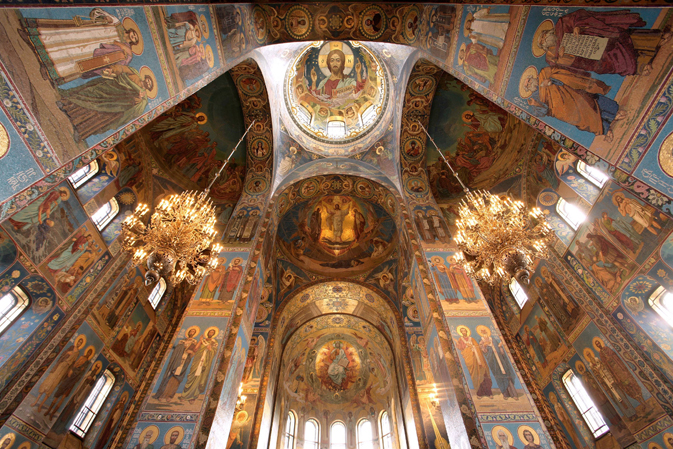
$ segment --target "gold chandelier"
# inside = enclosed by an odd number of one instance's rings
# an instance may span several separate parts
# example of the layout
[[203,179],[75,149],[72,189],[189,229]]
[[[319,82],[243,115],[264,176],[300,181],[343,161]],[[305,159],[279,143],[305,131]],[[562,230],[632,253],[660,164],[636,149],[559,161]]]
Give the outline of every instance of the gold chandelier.
[[472,191],[463,183],[425,128],[421,125],[430,140],[461,186],[466,194],[459,206],[459,219],[455,222],[459,230],[453,239],[460,250],[456,255],[456,260],[470,276],[493,285],[504,280],[516,279],[520,283],[529,284],[533,260],[547,258],[548,247],[552,241],[552,231],[542,211],[536,207],[527,211],[523,202],[513,200],[507,196],[501,197],[482,190]]
[[144,284],[149,285],[157,282],[162,278],[175,286],[184,280],[193,285],[197,283],[216,268],[219,262],[219,254],[223,248],[219,243],[213,243],[217,232],[214,228],[217,220],[214,204],[207,194],[254,123],[252,122],[216,175],[204,191],[185,191],[162,200],[156,207],[149,224],[145,225],[143,218],[150,210],[146,204],[139,204],[133,214],[128,216],[122,223],[121,245],[124,250],[132,255],[132,262],[137,266],[145,262],[147,267]]

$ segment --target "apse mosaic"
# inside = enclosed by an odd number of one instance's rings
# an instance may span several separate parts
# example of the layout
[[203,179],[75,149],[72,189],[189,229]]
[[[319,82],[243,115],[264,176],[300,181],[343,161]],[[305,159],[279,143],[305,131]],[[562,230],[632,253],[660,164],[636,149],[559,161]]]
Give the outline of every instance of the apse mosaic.
[[379,332],[365,321],[351,316],[339,314],[319,317],[305,324],[296,331],[286,347],[281,368],[282,387],[288,399],[292,401],[307,401],[318,411],[325,409],[336,411],[346,409],[354,411],[359,407],[374,405],[379,408],[389,395],[395,380],[394,362],[387,342]]
[[286,105],[295,124],[314,139],[326,143],[347,144],[367,134],[380,120],[388,101],[388,91],[385,66],[366,46],[354,41],[329,41],[312,44],[300,54],[288,69],[284,90]]
[[299,190],[302,201],[298,201],[284,213],[279,224],[278,233],[278,241],[284,253],[294,264],[303,269],[329,276],[346,276],[371,270],[387,258],[396,246],[396,226],[390,214],[380,203],[382,199],[376,193],[376,186],[367,180],[347,177],[335,176],[324,180],[322,186],[317,177],[303,182]]

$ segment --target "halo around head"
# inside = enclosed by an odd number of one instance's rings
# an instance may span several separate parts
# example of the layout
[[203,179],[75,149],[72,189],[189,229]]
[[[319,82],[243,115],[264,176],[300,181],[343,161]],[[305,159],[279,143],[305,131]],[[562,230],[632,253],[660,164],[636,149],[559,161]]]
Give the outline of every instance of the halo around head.
[[460,53],[466,51],[466,44],[464,43],[462,43],[459,49],[458,56],[458,63],[459,65],[463,65],[465,58],[464,52],[462,58]]
[[0,443],[4,443],[8,438],[10,441],[10,442],[6,447],[5,449],[10,449],[14,443],[14,442],[16,438],[16,434],[12,433],[7,433],[9,434],[4,435],[1,437],[0,438]]
[[149,440],[149,443],[152,444],[155,442],[158,437],[160,432],[158,427],[155,425],[150,425],[142,431],[139,437],[139,443],[143,442],[146,435],[146,434],[151,432],[152,435]]
[[526,87],[527,80],[530,78],[537,78],[538,74],[538,70],[535,66],[531,65],[524,70],[520,79],[519,84],[519,93],[520,97],[525,99],[529,97],[534,93],[530,90]]
[[546,53],[544,49],[539,45],[539,40],[541,35],[546,32],[554,28],[554,23],[550,19],[546,19],[539,25],[534,34],[532,42],[532,51],[533,55],[537,58],[542,57]]
[[471,31],[470,30],[468,27],[468,23],[474,19],[474,17],[472,13],[468,13],[465,20],[463,28],[463,33],[464,37],[469,37]]
[[156,76],[150,68],[144,65],[140,70],[140,77],[143,81],[147,75],[152,79],[153,85],[152,89],[147,90],[147,94],[148,98],[153,99],[157,97],[158,91],[158,85]]
[[600,350],[597,346],[597,342],[600,342],[601,346],[604,347],[605,347],[605,342],[599,337],[594,337],[592,340],[592,345],[596,351],[600,352]]
[[527,431],[526,430],[530,431],[532,435],[534,440],[534,444],[539,445],[540,443],[540,438],[536,430],[535,430],[531,427],[527,425],[522,425],[517,429],[517,433],[519,437],[519,438],[524,444],[525,445],[530,444],[525,440],[524,435],[524,431]]
[[201,14],[199,18],[199,27],[200,27],[203,38],[207,40],[209,38],[210,34],[210,28],[209,28],[207,20],[204,14]]
[[458,325],[460,326],[457,326],[456,330],[461,338],[462,336],[462,329],[466,329],[467,331],[467,336],[471,336],[471,331],[467,326],[463,325]]
[[62,194],[64,196],[63,201],[67,201],[70,197],[70,190],[66,187],[61,187],[58,189],[61,195]]
[[200,327],[196,325],[194,325],[187,328],[185,335],[187,336],[191,330],[194,330],[195,332],[195,336],[199,334],[200,332]]
[[83,347],[86,343],[86,339],[87,341],[86,335],[82,334],[80,334],[74,341],[74,347]]
[[172,433],[176,431],[180,433],[179,434],[176,440],[173,444],[175,444],[179,445],[183,439],[184,437],[184,428],[181,426],[174,426],[167,431],[164,437],[164,443],[167,444],[171,444],[170,441],[170,437]]
[[131,47],[133,54],[138,56],[142,54],[144,50],[144,41],[143,36],[137,24],[134,20],[129,17],[125,17],[122,22],[123,28],[128,31],[133,30],[137,34],[138,38],[138,43]]
[[[667,449],[673,449],[673,433],[668,432],[663,435],[663,440],[665,445]],[[670,439],[670,443],[669,441]]]
[[482,334],[486,333],[486,335],[490,337],[492,333],[491,329],[488,327],[484,325],[478,325],[476,329],[476,330],[479,335],[484,335]]
[[[215,326],[210,326],[212,327],[207,328],[205,332],[204,333],[205,336],[209,338],[216,338],[219,333],[219,328]],[[211,330],[215,331],[215,333],[212,337],[208,337],[208,335]]]
[[512,446],[514,442],[512,434],[509,430],[503,426],[497,425],[499,426],[494,426],[491,431],[491,435],[496,443],[496,444],[500,442],[499,433],[504,433],[507,439],[510,446]]

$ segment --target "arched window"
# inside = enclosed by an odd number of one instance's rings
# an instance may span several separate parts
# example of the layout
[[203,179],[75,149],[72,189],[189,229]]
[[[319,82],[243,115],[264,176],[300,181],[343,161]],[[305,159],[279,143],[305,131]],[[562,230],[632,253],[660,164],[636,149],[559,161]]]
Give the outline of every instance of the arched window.
[[344,121],[340,120],[332,120],[327,123],[327,134],[329,138],[343,138],[346,134],[346,125]]
[[565,387],[570,395],[583,418],[595,438],[597,438],[608,432],[609,429],[599,411],[596,407],[591,398],[583,386],[579,378],[574,373],[571,368],[564,374],[562,379]]
[[346,449],[346,427],[344,423],[340,421],[336,421],[331,425],[330,432],[330,449]]
[[393,449],[392,429],[389,416],[387,412],[383,411],[381,414],[379,419],[380,423],[380,431],[381,445],[381,449]]
[[166,282],[164,278],[160,278],[156,285],[150,294],[148,300],[154,309],[156,310],[166,290]]
[[362,118],[363,125],[365,126],[372,122],[375,119],[376,115],[376,107],[372,104],[364,110],[361,116]]
[[98,162],[95,160],[89,164],[79,169],[72,174],[68,178],[74,188],[76,189],[85,183],[99,172],[99,167]]
[[294,449],[295,445],[296,423],[296,419],[295,414],[291,409],[288,413],[288,416],[285,429],[285,438],[284,449]]
[[584,214],[580,209],[564,200],[563,198],[559,198],[557,204],[556,209],[560,216],[570,225],[572,229],[577,230],[579,226],[586,218]]
[[305,423],[304,436],[304,443],[303,445],[304,449],[319,449],[320,445],[320,430],[319,423],[314,419],[310,419]]
[[658,314],[671,326],[673,327],[673,295],[661,286],[660,285],[652,294],[649,298],[648,303],[654,310]]
[[307,124],[311,124],[311,114],[308,109],[304,106],[303,105],[299,105],[297,109],[297,116],[299,120]]
[[358,422],[357,429],[357,449],[373,449],[373,436],[371,423],[368,419],[364,418]]
[[527,295],[521,286],[516,279],[512,278],[512,279],[509,285],[510,290],[520,308],[523,308],[524,304],[529,300]]
[[30,304],[30,300],[27,294],[23,290],[22,288],[17,286],[9,292],[0,298],[0,334],[12,324]]
[[93,214],[91,218],[96,225],[99,230],[101,230],[105,228],[119,212],[119,205],[115,197],[106,203]]
[[576,168],[577,172],[594,184],[599,187],[602,187],[609,179],[607,175],[600,170],[592,166],[588,165],[582,161],[577,161]]
[[113,386],[115,381],[115,377],[109,370],[105,370],[104,374],[97,381],[79,412],[70,428],[71,431],[83,439],[86,434],[101,408]]

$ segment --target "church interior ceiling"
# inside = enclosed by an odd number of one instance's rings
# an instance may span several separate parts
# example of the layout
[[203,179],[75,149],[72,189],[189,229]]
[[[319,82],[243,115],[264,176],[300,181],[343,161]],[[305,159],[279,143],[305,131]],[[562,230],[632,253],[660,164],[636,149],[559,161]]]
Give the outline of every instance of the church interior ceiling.
[[[673,112],[671,10],[654,4],[589,7],[577,0],[560,5],[510,5],[314,3],[123,5],[34,8],[0,8],[0,293],[19,287],[32,297],[31,307],[0,337],[0,442],[12,438],[12,449],[67,446],[71,416],[95,378],[107,369],[115,375],[114,387],[83,446],[88,449],[141,449],[144,439],[163,449],[252,446],[271,437],[274,394],[303,413],[353,423],[396,403],[395,423],[411,423],[405,431],[437,448],[456,434],[450,446],[548,448],[604,448],[589,431],[562,382],[563,373],[572,368],[594,396],[610,427],[612,447],[673,448],[673,343],[667,325],[648,301],[658,286],[673,290]],[[552,257],[536,264],[525,307],[519,307],[506,285],[500,295],[481,289],[456,264],[451,238],[461,190],[423,130],[424,126],[468,187],[505,194],[542,208],[557,237]],[[122,221],[140,202],[155,205],[174,192],[205,189],[250,124],[250,131],[209,193],[217,206],[219,235],[225,245],[220,266],[196,289],[169,286],[156,310],[148,301],[153,289],[142,284],[143,270],[126,263],[118,241]],[[560,197],[578,206],[587,217],[575,230],[556,211]],[[101,231],[92,220],[93,213],[113,199],[120,213]],[[99,171],[77,189],[66,178],[95,160]],[[609,177],[600,187],[581,173],[581,164],[597,168]],[[241,411],[235,407],[239,385],[249,397]],[[73,36],[82,44],[75,50],[58,45]],[[600,28],[608,23],[620,29],[615,36]],[[95,32],[78,34],[83,23]],[[579,41],[594,43],[592,54]]]

